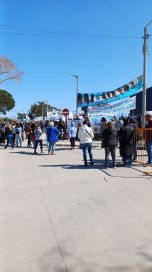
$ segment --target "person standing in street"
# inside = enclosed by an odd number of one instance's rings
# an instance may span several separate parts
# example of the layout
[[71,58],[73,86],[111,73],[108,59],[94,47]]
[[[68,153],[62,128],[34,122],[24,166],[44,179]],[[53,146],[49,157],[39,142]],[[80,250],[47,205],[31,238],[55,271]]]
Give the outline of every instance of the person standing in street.
[[151,128],[152,130],[152,111],[148,111],[145,116],[145,119],[147,123],[145,127],[145,128],[149,129],[148,132],[147,130],[145,134],[147,136],[145,137],[148,156],[148,160],[147,164],[152,165],[152,131],[150,131]]
[[[137,159],[137,140],[134,136],[133,141],[133,161],[136,161]],[[134,128],[134,131],[137,127],[138,129],[138,126],[136,120],[132,117],[129,118],[130,126]]]
[[21,147],[22,143],[22,128],[20,124],[21,123],[16,123],[15,132],[15,136],[16,134],[15,138],[16,146],[19,147],[17,146]]
[[55,127],[53,122],[51,122],[50,121],[49,126],[46,133],[48,144],[48,155],[55,155],[54,151],[55,149],[55,145],[57,141],[58,143],[58,137],[60,133],[58,129],[56,128],[58,127]]
[[106,118],[104,117],[103,116],[100,122],[100,131],[99,132],[102,140],[102,133],[105,128],[106,128],[107,122]]
[[34,154],[37,154],[37,147],[39,143],[41,152],[42,154],[43,152],[42,136],[42,131],[39,124],[38,123],[35,127],[34,133],[35,137],[34,146]]
[[108,121],[107,126],[103,131],[101,137],[102,135],[102,145],[105,149],[105,168],[108,168],[109,164],[109,156],[111,152],[112,160],[112,167],[115,168],[116,168],[116,148],[118,144],[118,134],[117,130],[114,125],[113,122],[109,122]]
[[132,163],[133,150],[134,132],[134,128],[130,126],[130,124],[129,119],[125,119],[124,122],[124,126],[120,128],[119,134],[120,148],[120,155],[122,156],[123,166],[127,167],[131,167]]
[[71,146],[71,150],[75,148],[75,142],[77,131],[77,130],[73,122],[72,121],[71,126],[69,133]]
[[83,121],[83,125],[79,130],[78,137],[80,141],[80,148],[81,148],[83,152],[84,165],[86,168],[88,164],[87,161],[87,151],[88,149],[88,153],[90,158],[90,164],[92,165],[94,164],[93,160],[92,149],[92,140],[94,137],[93,131],[92,131],[91,127],[88,127],[87,122],[86,120]]
[[4,145],[5,150],[8,146],[10,144],[12,148],[14,148],[13,137],[13,128],[9,122],[7,122],[5,128],[5,135],[7,142],[5,146]]
[[24,129],[27,140],[27,146],[30,147],[31,147],[32,143],[31,145],[32,134],[32,130],[29,122],[28,124],[26,124]]

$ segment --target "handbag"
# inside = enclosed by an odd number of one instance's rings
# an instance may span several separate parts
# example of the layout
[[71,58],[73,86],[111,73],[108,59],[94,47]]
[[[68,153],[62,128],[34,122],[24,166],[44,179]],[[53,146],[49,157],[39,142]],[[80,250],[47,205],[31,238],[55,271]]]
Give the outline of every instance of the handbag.
[[88,131],[85,129],[85,130],[90,137],[92,139]]

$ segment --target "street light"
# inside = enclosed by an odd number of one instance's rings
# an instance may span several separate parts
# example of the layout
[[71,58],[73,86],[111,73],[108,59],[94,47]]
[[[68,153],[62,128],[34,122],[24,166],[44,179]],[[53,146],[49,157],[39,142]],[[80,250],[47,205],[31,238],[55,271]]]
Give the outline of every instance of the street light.
[[79,76],[77,75],[72,74],[70,75],[76,78],[76,117],[78,114],[78,106],[77,101],[78,89],[79,85],[77,84],[79,84],[78,79],[79,81]]
[[147,28],[151,23],[152,25],[152,19],[144,28],[144,35],[143,39],[144,37],[143,53],[144,57],[143,64],[143,85],[142,102],[142,124],[143,128],[145,125],[145,121],[146,107],[146,76],[147,60],[147,52],[148,50],[147,45],[147,41],[149,37],[149,34],[147,34]]

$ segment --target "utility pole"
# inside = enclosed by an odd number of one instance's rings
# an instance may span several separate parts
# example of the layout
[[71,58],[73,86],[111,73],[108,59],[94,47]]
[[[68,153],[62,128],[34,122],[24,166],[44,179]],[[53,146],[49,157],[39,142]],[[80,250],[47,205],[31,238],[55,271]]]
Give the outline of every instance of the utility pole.
[[72,76],[76,78],[76,117],[78,114],[78,107],[77,98],[79,87],[79,76],[77,75],[71,74]]
[[48,101],[46,99],[46,107],[47,117],[48,115]]
[[42,120],[44,120],[44,105],[42,103]]
[[143,53],[144,57],[143,64],[143,85],[142,102],[142,127],[145,127],[145,122],[146,106],[146,88],[147,88],[146,84],[146,80],[147,66],[147,54],[148,50],[147,41],[149,37],[149,34],[147,34],[147,27],[152,23],[152,19],[144,28],[144,35],[143,39],[144,37]]

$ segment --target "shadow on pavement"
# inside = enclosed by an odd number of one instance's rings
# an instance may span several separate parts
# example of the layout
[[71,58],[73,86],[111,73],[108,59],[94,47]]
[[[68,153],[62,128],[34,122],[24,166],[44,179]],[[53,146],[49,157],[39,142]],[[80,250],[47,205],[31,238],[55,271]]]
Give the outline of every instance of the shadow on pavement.
[[[117,164],[117,168],[115,169],[111,167],[110,167],[107,169],[105,169],[104,165],[104,161],[102,161],[103,163],[103,165],[101,165],[101,161],[100,159],[100,163],[95,163],[93,166],[89,164],[88,165],[86,168],[83,164],[63,164],[46,164],[40,165],[37,167],[48,168],[61,168],[67,170],[75,170],[73,169],[82,170],[95,170],[95,169],[100,171],[107,175],[108,177],[113,178],[120,178],[128,180],[129,179],[141,179],[146,178],[145,175],[141,176],[137,175],[138,176],[133,175],[127,171],[131,170],[135,170],[136,172],[136,169],[130,168],[132,167],[128,168],[125,167],[126,172],[125,173],[121,171],[121,172],[118,170],[124,168],[122,164]],[[151,177],[147,178],[148,179]]]
[[[88,166],[86,168],[83,163],[81,164],[53,164],[39,165],[39,167],[45,167],[58,168],[58,167],[66,169],[87,169],[85,170],[90,169],[97,169],[102,171],[103,170],[106,174],[106,170],[107,171],[109,170],[105,169],[104,164],[104,160],[95,160],[94,163],[94,165],[90,165],[90,162],[88,162]],[[122,166],[124,165],[120,164],[116,167],[124,167]],[[111,167],[109,167],[109,169],[114,169]]]
[[46,153],[40,153],[34,154],[34,152],[30,151],[32,152],[22,151],[17,151],[13,152],[9,152],[12,154],[16,154],[25,155],[29,155],[40,156],[38,155],[43,156],[47,155],[48,157],[48,154]]
[[102,167],[98,168],[100,167],[96,165],[90,166],[92,165],[88,165],[86,168],[83,164],[81,165],[76,165],[72,164],[74,165],[66,164],[59,164],[53,165],[50,164],[46,165],[39,165],[39,167],[45,167],[56,168],[60,167],[60,168],[73,170],[74,169],[83,169],[87,170],[89,169],[93,169],[97,168],[95,169],[99,169]]
[[[56,151],[60,150],[58,151],[63,150],[68,150],[72,151],[70,147],[59,147],[58,149],[58,147],[54,150]],[[77,149],[76,147],[75,149]]]
[[[89,262],[89,254],[86,255],[86,260],[81,256],[76,256],[76,254],[70,252],[70,254],[59,242],[59,247],[50,248],[40,257],[39,261],[39,265],[40,271],[45,272],[43,271],[65,272],[73,272],[77,271],[88,272],[102,271],[107,272],[151,272],[152,270],[152,257],[147,252],[137,253],[134,255],[140,256],[139,261],[137,264],[130,264],[126,262],[126,264],[118,265],[114,265],[104,266],[101,261],[97,258],[95,263],[93,257]],[[52,259],[55,260],[59,255],[61,256],[62,264],[60,263],[52,264]],[[52,271],[52,266],[53,264],[53,269]]]

